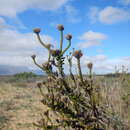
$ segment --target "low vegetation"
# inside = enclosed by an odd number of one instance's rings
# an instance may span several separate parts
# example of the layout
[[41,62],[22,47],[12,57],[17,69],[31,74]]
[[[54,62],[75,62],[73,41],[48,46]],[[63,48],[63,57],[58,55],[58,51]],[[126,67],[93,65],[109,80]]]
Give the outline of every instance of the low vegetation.
[[[32,123],[33,122],[37,123],[37,121],[40,117],[44,117],[45,119],[44,112],[45,112],[49,109],[52,116],[52,111],[45,105],[38,101],[41,101],[42,97],[36,86],[37,82],[36,83],[37,80],[42,81],[46,81],[46,77],[41,77],[38,79],[33,80],[30,82],[24,80],[15,82],[10,82],[10,78],[13,78],[11,77],[4,77],[5,81],[0,75],[0,129],[3,130],[36,130]],[[100,101],[101,99],[103,103],[109,104],[105,106],[112,112],[113,112],[113,119],[116,120],[117,124],[120,127],[117,129],[122,129],[119,124],[121,120],[128,128],[124,130],[129,130],[130,128],[130,99],[130,77],[126,75],[125,76],[126,80],[121,83],[121,77],[115,78],[111,77],[99,76],[94,77],[94,80],[96,77],[95,86],[100,86],[100,94],[101,92]],[[46,88],[42,86],[42,90],[45,92]],[[53,116],[55,120],[57,116]]]
[[[36,59],[36,55],[32,55],[32,57],[34,64],[44,71],[47,75],[48,79],[46,81],[40,82],[36,85],[39,89],[42,96],[41,103],[49,108],[41,115],[41,119],[37,122],[32,123],[40,129],[47,130],[55,130],[59,129],[74,130],[125,130],[130,129],[128,125],[129,121],[128,116],[129,112],[128,108],[129,104],[128,98],[129,94],[127,90],[130,88],[129,77],[126,70],[123,68],[122,73],[121,73],[114,77],[100,78],[100,80],[92,74],[93,65],[91,62],[87,65],[89,72],[89,76],[83,76],[82,71],[80,59],[82,58],[83,54],[80,50],[73,50],[68,56],[64,56],[67,50],[70,48],[71,44],[72,35],[68,34],[66,37],[68,44],[64,50],[63,47],[63,33],[64,29],[63,25],[58,25],[58,29],[60,32],[61,37],[60,42],[60,49],[52,49],[51,44],[46,44],[41,40],[40,35],[40,28],[33,29],[39,41],[43,46],[43,47],[47,49],[49,54],[46,62],[41,65],[37,63]],[[78,75],[73,75],[72,68],[73,64],[72,62],[72,58],[76,58],[77,64]],[[64,62],[67,58],[69,66],[69,71],[70,75],[66,77],[64,70]]]
[[30,72],[24,72],[22,73],[18,73],[14,75],[14,79],[15,78],[19,80],[20,79],[25,79],[34,78],[38,76],[34,73]]
[[[36,83],[34,82],[28,83],[27,81],[25,82],[18,81],[16,82],[0,82],[0,130],[33,130],[35,129],[33,125],[32,126],[32,122],[38,120],[38,118],[36,118],[42,111],[42,109],[46,109],[46,107],[41,105],[39,102],[40,99],[39,92],[36,88]],[[1,80],[1,75],[0,78]],[[20,85],[21,83],[21,87]]]

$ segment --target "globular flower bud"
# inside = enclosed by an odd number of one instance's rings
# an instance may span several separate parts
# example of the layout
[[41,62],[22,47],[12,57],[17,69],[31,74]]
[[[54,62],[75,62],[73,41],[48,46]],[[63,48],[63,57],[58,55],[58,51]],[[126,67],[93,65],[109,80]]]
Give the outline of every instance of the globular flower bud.
[[39,28],[35,28],[33,31],[34,33],[39,34],[41,31],[41,29]]
[[63,31],[64,30],[64,26],[60,24],[57,26],[57,28],[59,31]]
[[33,55],[31,56],[33,60],[34,59],[36,58],[36,55]]
[[40,83],[37,83],[37,85],[40,89],[42,85],[42,83],[38,82]]
[[72,39],[72,35],[71,34],[67,34],[66,37],[67,40],[71,40]]
[[52,57],[53,55],[55,57],[60,55],[61,51],[57,49],[55,50],[51,50]]
[[47,62],[46,62],[41,65],[47,70],[52,70],[52,66]]
[[47,83],[44,81],[41,83],[44,85]]
[[82,50],[76,50],[78,51],[74,51],[73,56],[78,59],[80,59],[83,55],[84,54],[80,51]]
[[48,117],[49,115],[49,110],[48,110],[44,112],[44,115]]
[[46,46],[49,50],[50,49],[52,45],[50,44],[46,44]]
[[41,102],[41,104],[42,102],[45,106],[47,103],[46,99],[42,99]]
[[87,64],[87,67],[90,69],[92,69],[93,65],[91,62]]

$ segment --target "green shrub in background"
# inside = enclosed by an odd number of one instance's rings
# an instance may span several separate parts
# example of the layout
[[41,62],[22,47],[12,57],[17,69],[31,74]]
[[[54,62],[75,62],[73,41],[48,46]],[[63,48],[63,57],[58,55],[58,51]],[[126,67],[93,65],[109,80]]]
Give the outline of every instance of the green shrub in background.
[[23,73],[18,73],[14,75],[14,78],[18,80],[21,79],[25,79],[34,78],[38,76],[34,73],[32,72],[21,72]]

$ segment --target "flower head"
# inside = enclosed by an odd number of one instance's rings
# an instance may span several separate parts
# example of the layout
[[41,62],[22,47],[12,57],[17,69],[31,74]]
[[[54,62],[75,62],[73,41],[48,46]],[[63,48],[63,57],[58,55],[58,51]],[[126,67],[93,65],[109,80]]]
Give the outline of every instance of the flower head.
[[64,26],[60,24],[57,26],[57,28],[59,31],[63,31],[64,30]]
[[36,58],[36,55],[35,54],[31,56],[33,60],[34,59]]
[[87,64],[87,67],[90,69],[92,69],[93,65],[91,62]]
[[39,28],[35,28],[33,31],[34,33],[39,34],[41,31],[41,29]]
[[49,49],[50,49],[52,45],[49,43],[50,44],[46,44],[46,48]]
[[71,34],[67,34],[66,37],[67,40],[71,40],[72,39],[72,35]]
[[83,55],[84,54],[80,51],[82,50],[76,50],[78,51],[74,51],[73,56],[78,59],[80,59]]
[[57,49],[55,50],[51,50],[52,57],[53,55],[55,57],[60,55],[61,51]]
[[42,87],[42,83],[38,82],[40,83],[37,83],[37,87],[40,88]]

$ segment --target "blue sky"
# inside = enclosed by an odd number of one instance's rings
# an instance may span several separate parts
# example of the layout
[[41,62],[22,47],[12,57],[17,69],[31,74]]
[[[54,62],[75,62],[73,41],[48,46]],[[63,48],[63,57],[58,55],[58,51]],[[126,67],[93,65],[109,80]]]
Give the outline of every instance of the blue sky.
[[[45,62],[47,58],[47,53],[45,49],[41,47],[32,31],[36,27],[40,27],[42,30],[41,35],[44,41],[48,43],[53,43],[54,47],[58,47],[59,36],[59,32],[56,28],[57,24],[63,24],[65,28],[64,34],[71,33],[73,36],[72,42],[72,46],[70,50],[73,48],[77,49],[81,49],[84,53],[82,60],[83,71],[86,72],[87,71],[85,68],[87,63],[91,61],[94,65],[94,72],[98,73],[102,73],[113,72],[116,65],[119,69],[123,64],[130,70],[130,28],[130,0],[79,0],[20,0],[5,0],[0,2],[0,46],[1,44],[0,53],[0,74],[10,74],[18,72],[27,71],[31,71],[40,72],[33,64],[30,55],[37,54],[39,64]],[[64,48],[67,43],[64,39]]]

